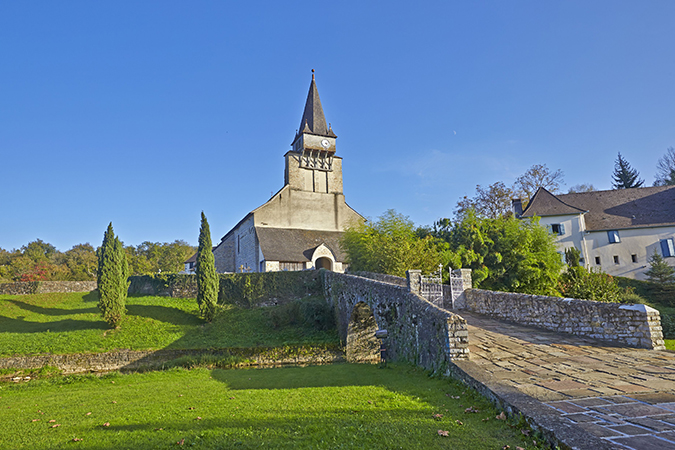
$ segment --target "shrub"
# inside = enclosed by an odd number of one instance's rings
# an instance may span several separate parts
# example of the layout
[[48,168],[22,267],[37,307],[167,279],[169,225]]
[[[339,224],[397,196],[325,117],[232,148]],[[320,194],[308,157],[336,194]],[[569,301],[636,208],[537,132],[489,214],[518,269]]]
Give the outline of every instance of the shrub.
[[567,268],[566,272],[562,274],[559,285],[560,292],[566,297],[596,301],[609,302],[621,302],[626,292],[620,288],[611,275],[601,272],[587,271],[584,267],[577,266]]
[[326,301],[323,297],[311,297],[301,300],[296,300],[271,309],[269,315],[273,328],[282,328],[288,326],[293,326],[302,325],[308,328],[320,330],[328,330],[335,327],[335,318],[333,309]]
[[323,297],[313,297],[300,303],[300,310],[304,325],[313,328],[320,330],[327,330],[335,327],[335,318],[333,309]]
[[663,334],[665,339],[675,339],[675,319],[672,315],[661,312],[661,323]]

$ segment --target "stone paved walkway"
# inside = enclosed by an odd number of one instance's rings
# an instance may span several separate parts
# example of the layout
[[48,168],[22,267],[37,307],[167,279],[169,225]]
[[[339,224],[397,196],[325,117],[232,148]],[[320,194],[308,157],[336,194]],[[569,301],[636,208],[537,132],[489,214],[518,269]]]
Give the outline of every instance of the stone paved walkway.
[[491,319],[487,317],[461,311],[460,315],[466,319],[469,326],[470,363],[488,374],[491,381],[513,388],[542,402],[559,413],[561,421],[570,421],[619,449],[648,450],[675,450],[675,353],[666,351],[653,351],[614,346],[601,341],[552,332]]

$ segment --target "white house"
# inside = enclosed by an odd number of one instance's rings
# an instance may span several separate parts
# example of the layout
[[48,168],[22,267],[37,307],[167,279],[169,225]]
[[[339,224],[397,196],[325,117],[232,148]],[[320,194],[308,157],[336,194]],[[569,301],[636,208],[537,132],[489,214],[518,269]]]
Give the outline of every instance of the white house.
[[513,200],[514,215],[524,218],[539,216],[541,224],[557,235],[558,248],[562,253],[566,248],[574,247],[580,250],[583,264],[588,268],[595,268],[611,275],[640,279],[645,279],[645,271],[649,268],[648,259],[655,252],[659,252],[671,266],[675,266],[675,186],[662,186],[553,195],[544,188],[539,188],[523,212],[520,200]]

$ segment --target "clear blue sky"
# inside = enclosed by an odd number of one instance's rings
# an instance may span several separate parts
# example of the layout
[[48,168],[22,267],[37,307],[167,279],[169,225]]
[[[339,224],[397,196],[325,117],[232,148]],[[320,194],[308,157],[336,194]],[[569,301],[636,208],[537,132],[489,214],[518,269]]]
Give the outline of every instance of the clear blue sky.
[[651,186],[657,161],[675,141],[675,1],[470,1],[406,2],[156,1],[1,2],[0,15],[0,248],[13,249],[39,238],[64,251],[81,242],[99,246],[108,221],[126,244],[182,239],[196,245],[201,210],[208,216],[214,242],[283,185],[283,158],[299,124],[313,69],[326,116],[338,136],[336,153],[343,158],[346,202],[365,216],[376,217],[391,207],[422,225],[451,214],[459,197],[473,194],[476,184],[486,185],[501,180],[509,184],[534,163],[563,170],[567,187],[584,182],[609,190],[614,161],[619,150]]

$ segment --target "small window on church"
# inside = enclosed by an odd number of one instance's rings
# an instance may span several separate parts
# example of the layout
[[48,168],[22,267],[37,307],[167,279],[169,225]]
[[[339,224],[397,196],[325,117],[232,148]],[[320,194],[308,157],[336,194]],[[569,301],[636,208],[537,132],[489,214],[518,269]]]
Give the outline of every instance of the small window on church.
[[239,234],[237,237],[237,253],[240,253],[240,245],[241,237]]

